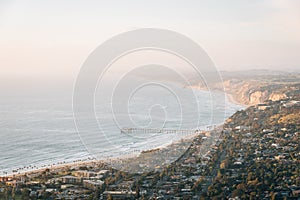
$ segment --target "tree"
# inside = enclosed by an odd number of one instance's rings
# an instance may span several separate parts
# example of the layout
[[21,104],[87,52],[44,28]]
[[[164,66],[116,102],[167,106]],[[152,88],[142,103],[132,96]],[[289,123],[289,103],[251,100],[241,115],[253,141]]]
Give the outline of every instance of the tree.
[[98,200],[100,197],[100,193],[101,195],[100,190],[100,189],[101,188],[97,187],[94,193],[94,195],[93,199]]
[[29,193],[30,195],[30,191],[26,188],[24,188],[23,190],[22,188],[21,199],[24,200],[29,200],[30,198]]
[[240,189],[237,189],[232,192],[232,197],[240,197],[243,193],[244,192]]
[[139,199],[140,197],[140,189],[138,184],[135,191],[136,191],[136,199]]
[[107,200],[113,200],[112,196],[109,194],[108,193]]

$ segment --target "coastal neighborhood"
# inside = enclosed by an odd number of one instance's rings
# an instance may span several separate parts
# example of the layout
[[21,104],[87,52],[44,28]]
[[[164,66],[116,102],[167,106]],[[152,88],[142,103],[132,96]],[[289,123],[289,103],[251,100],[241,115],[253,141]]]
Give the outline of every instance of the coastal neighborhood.
[[300,200],[300,0],[194,0],[190,1],[170,0],[136,0],[118,1],[90,0],[86,1],[72,0],[0,0],[0,200]]
[[[295,93],[291,98],[277,101],[270,101],[250,107],[244,110],[239,111],[225,121],[224,125],[216,128],[208,133],[202,132],[195,136],[186,152],[176,161],[165,167],[161,167],[157,164],[156,170],[150,172],[138,173],[125,172],[108,167],[105,163],[93,161],[87,163],[40,170],[23,174],[17,174],[0,178],[0,199],[93,199],[97,200],[104,199],[300,199],[300,151],[299,138],[300,122],[299,118],[300,108],[299,93]],[[157,153],[157,151],[153,151],[153,157]],[[203,153],[208,146],[209,150]]]

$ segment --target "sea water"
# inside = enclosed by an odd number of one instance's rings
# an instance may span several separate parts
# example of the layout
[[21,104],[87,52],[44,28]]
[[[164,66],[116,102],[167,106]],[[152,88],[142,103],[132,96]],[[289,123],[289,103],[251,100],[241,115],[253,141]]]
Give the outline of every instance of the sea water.
[[[0,175],[10,174],[14,171],[16,173],[57,164],[69,163],[74,161],[90,159],[96,157],[107,158],[113,156],[119,156],[123,153],[134,149],[145,150],[169,144],[175,137],[161,134],[139,137],[140,136],[130,137],[120,134],[120,128],[125,127],[131,127],[177,129],[195,129],[204,128],[208,125],[212,125],[211,118],[211,92],[182,87],[182,85],[172,83],[173,91],[178,90],[176,93],[184,94],[186,92],[192,92],[198,97],[196,101],[199,109],[195,109],[194,105],[188,102],[188,98],[179,104],[177,99],[170,93],[159,87],[149,87],[139,91],[128,101],[113,101],[110,95],[102,97],[100,93],[95,100],[95,114],[101,127],[101,134],[88,137],[79,133],[76,128],[72,107],[72,87],[68,88],[66,93],[62,93],[50,97],[46,95],[33,98],[13,97],[7,98],[3,95],[0,104]],[[223,122],[225,118],[231,115],[236,111],[243,107],[232,103],[226,100],[223,108],[225,112],[215,117],[214,124],[219,124]],[[127,107],[127,112],[123,113],[118,111],[118,104]],[[224,95],[215,93],[214,98],[224,98]],[[115,107],[113,116],[111,110],[112,105]],[[180,108],[184,116],[180,115]],[[117,95],[115,99],[122,98]],[[87,139],[92,138],[93,143]]]

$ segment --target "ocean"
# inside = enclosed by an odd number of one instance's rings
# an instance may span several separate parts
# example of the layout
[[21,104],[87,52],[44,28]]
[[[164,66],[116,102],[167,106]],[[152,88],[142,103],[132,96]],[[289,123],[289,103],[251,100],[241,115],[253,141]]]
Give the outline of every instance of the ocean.
[[[120,128],[129,127],[173,129],[204,129],[210,125],[223,123],[224,119],[244,107],[231,103],[226,98],[224,106],[220,109],[226,112],[214,113],[214,119],[212,123],[211,112],[212,107],[211,102],[212,93],[183,87],[174,83],[166,84],[176,95],[166,91],[163,87],[157,87],[152,85],[137,91],[129,98],[125,95],[128,101],[124,103],[121,92],[115,91],[114,99],[107,93],[99,92],[95,101],[95,115],[100,125],[99,134],[91,135],[86,135],[77,131],[72,108],[72,87],[68,88],[68,92],[57,95],[38,95],[33,98],[16,97],[12,96],[8,97],[2,96],[0,103],[0,176],[49,166],[83,160],[95,159],[102,159],[121,155],[136,148],[141,151],[166,145],[183,137],[179,135],[154,134],[146,135],[142,133],[132,136],[120,133]],[[191,103],[187,93],[196,95],[195,104]],[[222,94],[214,93],[214,98],[224,98]],[[178,105],[178,97],[184,100]],[[114,113],[110,112],[113,106]],[[195,109],[196,104],[200,109]]]

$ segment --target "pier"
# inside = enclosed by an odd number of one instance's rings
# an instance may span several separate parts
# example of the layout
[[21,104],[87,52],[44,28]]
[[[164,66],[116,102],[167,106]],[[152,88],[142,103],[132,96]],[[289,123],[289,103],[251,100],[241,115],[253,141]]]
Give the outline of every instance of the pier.
[[202,132],[201,130],[187,129],[167,129],[149,128],[123,128],[119,131],[123,134],[175,134],[188,135],[193,134],[200,133]]

